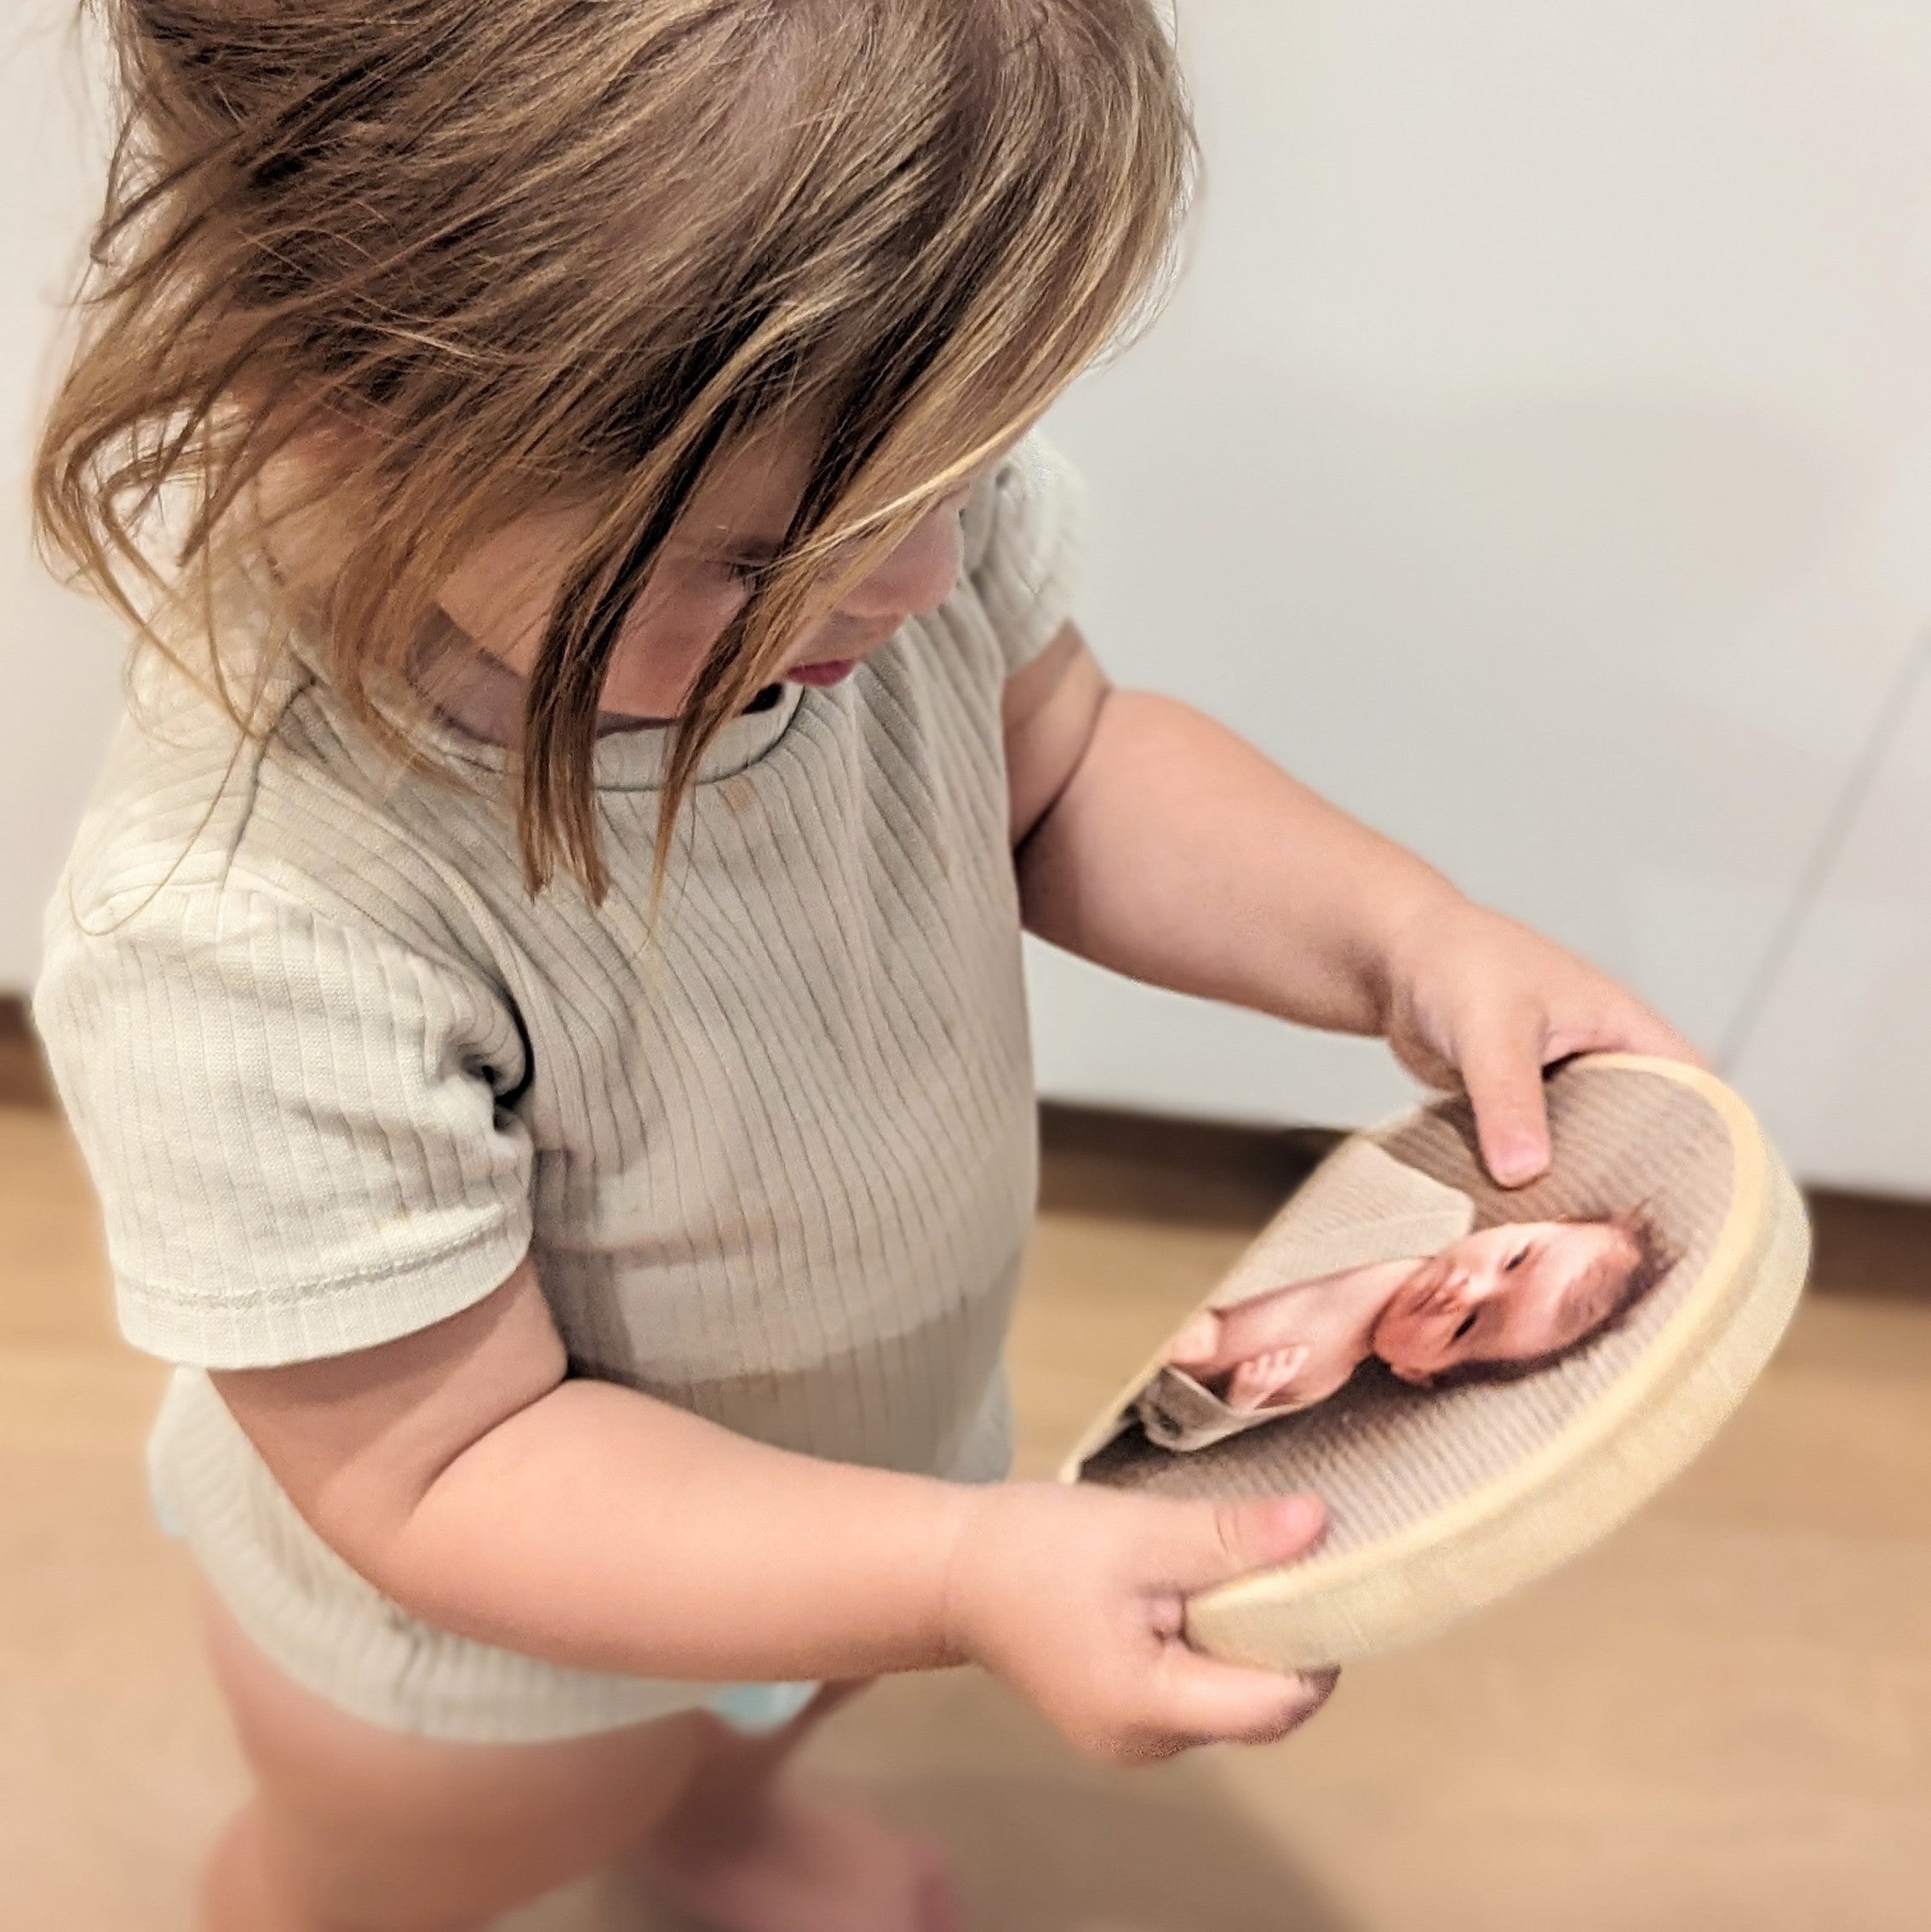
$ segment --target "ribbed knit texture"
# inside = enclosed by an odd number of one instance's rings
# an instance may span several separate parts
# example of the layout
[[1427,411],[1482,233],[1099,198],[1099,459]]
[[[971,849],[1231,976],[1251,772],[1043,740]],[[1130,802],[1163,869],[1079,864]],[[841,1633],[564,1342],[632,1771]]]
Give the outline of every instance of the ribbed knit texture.
[[534,904],[523,890],[499,752],[450,726],[438,744],[481,783],[473,796],[384,763],[313,679],[295,679],[266,742],[236,754],[232,731],[177,686],[158,719],[123,728],[52,911],[36,1017],[102,1201],[123,1329],[135,1344],[181,1365],[151,1451],[158,1493],[240,1622],[287,1671],[358,1715],[431,1734],[479,1739],[564,1735],[700,1702],[702,1689],[565,1671],[431,1631],[379,1597],[301,1522],[200,1371],[298,1362],[377,1344],[439,1321],[489,1294],[530,1252],[576,1371],[629,1384],[758,1439],[826,1457],[980,1480],[1004,1473],[1010,1444],[1000,1350],[1034,1201],[1036,1132],[999,714],[1002,685],[1065,622],[1074,557],[1076,484],[1036,439],[1012,454],[968,504],[962,585],[837,688],[800,691],[732,721],[706,757],[654,923],[648,879],[668,733],[644,729],[602,739],[596,765],[612,892],[599,912],[566,880]]

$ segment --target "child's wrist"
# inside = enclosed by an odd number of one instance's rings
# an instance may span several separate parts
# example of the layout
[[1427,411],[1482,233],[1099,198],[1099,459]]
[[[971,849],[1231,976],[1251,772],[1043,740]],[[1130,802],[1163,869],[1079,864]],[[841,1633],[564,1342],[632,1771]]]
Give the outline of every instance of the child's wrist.
[[1473,903],[1447,880],[1430,871],[1390,905],[1382,923],[1379,941],[1367,966],[1378,1031],[1386,1034],[1397,1010],[1403,988],[1412,980],[1414,956],[1426,933],[1441,920],[1459,912],[1475,909]]
[[978,1596],[975,1578],[991,1519],[999,1512],[1001,1499],[1010,1484],[954,1485],[947,1529],[948,1540],[936,1606],[935,1637],[943,1667],[984,1663],[983,1637],[979,1629]]

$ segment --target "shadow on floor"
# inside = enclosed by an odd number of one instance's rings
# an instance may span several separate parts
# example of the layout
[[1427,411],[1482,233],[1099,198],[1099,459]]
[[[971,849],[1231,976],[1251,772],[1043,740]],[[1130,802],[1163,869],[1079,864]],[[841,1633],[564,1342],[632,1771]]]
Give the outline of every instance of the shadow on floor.
[[1226,1795],[1207,1778],[1169,1777],[1157,1794],[1125,1776],[1093,1785],[1075,1778],[969,1776],[931,1774],[899,1787],[904,1810],[934,1827],[952,1851],[973,1927],[1006,1932],[1349,1932],[1350,1922],[1233,1809]]
[[[894,1815],[933,1834],[946,1845],[959,1876],[969,1932],[1355,1932],[1353,1922],[1238,1814],[1211,1779],[1166,1774],[1156,1795],[1133,1778],[1009,1776],[990,1770],[978,1774],[931,1774],[909,1777],[875,1794]],[[501,1932],[702,1932],[693,1923],[662,1912],[650,1912],[613,1877],[507,1922]]]

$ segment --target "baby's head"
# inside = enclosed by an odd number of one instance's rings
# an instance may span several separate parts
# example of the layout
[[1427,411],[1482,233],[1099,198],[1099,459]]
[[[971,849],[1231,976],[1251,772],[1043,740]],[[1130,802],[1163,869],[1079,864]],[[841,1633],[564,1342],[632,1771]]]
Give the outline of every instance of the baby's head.
[[1671,1261],[1647,1215],[1630,1214],[1607,1218],[1505,1224],[1472,1233],[1418,1265],[1384,1309],[1372,1332],[1371,1347],[1401,1379],[1435,1388],[1481,1379],[1513,1379],[1538,1372],[1624,1319],[1667,1272]]
[[660,855],[707,742],[765,685],[795,668],[824,681],[950,592],[965,491],[1087,363],[1143,312],[1170,261],[1193,161],[1187,106],[1155,0],[112,0],[123,126],[77,355],[47,423],[36,484],[43,542],[193,670],[232,670],[206,633],[253,653],[299,622],[312,656],[368,727],[405,751],[421,670],[450,623],[528,680],[518,760],[519,829],[533,886],[564,863],[601,893],[592,761],[600,708],[679,719],[659,832]]

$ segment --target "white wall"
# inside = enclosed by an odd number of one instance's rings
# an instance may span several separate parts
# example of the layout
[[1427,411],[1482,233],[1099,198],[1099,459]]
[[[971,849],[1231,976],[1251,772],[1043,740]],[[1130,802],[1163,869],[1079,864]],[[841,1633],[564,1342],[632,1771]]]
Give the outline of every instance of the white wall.
[[[1800,922],[1789,909],[1931,607],[1931,20],[1919,0],[1189,0],[1182,18],[1212,171],[1189,279],[1156,335],[1057,411],[1058,435],[1089,472],[1098,517],[1087,624],[1120,676],[1178,690],[1228,719],[1338,800],[1630,979],[1707,1043],[1729,1037],[1776,935],[1791,938],[1735,1069],[1808,1172],[1931,1192],[1931,1131],[1915,1098],[1931,1064],[1923,969],[1931,958],[1922,693]],[[65,0],[9,0],[0,55],[0,988],[32,979],[39,910],[116,707],[118,639],[100,613],[49,586],[28,560],[19,490],[53,309],[96,193]],[[1377,1046],[1329,1041],[1130,987],[1043,952],[1034,961],[1042,1081],[1057,1094],[1260,1120],[1349,1121],[1384,1112],[1405,1090]]]
[[72,0],[8,0],[0,32],[0,180],[10,185],[0,199],[0,990],[29,985],[37,967],[39,916],[118,706],[119,634],[98,609],[55,587],[31,556],[25,502],[32,426],[50,377],[49,352],[60,299],[100,192],[80,79],[80,61],[67,29]]
[[1871,777],[1847,816],[1846,834],[1796,929],[1786,961],[1741,1042],[1734,1071],[1791,1163],[1813,1181],[1904,1193],[1931,1193],[1931,1056],[1925,1052],[1931,987],[1931,643],[1926,645]]
[[[1533,920],[1630,978],[1706,1043],[1722,1041],[1931,605],[1931,11],[1886,0],[1621,0],[1612,8],[1524,0],[1197,0],[1183,16],[1211,170],[1191,276],[1154,338],[1074,393],[1056,415],[1060,439],[1088,471],[1099,514],[1089,628],[1120,676],[1178,690],[1238,725],[1328,794],[1444,864],[1474,891]],[[1269,1120],[1373,1115],[1401,1091],[1375,1047],[1324,1042],[1118,983],[1043,952],[1034,962],[1043,1080],[1059,1094]],[[1810,1105],[1857,1106],[1886,1056],[1882,1041],[1847,1032],[1812,1052],[1834,1066],[1836,1094],[1785,1092],[1819,1164],[1848,1172],[1859,1163]],[[1928,916],[1876,845],[1868,889],[1890,897],[1883,971],[1902,974],[1899,926]],[[1886,1174],[1931,1189],[1931,1132]],[[1888,1047],[1931,1072],[1923,1020]]]

